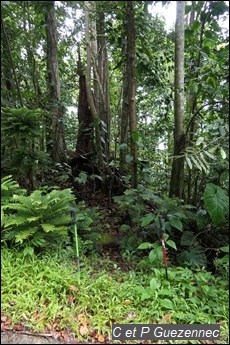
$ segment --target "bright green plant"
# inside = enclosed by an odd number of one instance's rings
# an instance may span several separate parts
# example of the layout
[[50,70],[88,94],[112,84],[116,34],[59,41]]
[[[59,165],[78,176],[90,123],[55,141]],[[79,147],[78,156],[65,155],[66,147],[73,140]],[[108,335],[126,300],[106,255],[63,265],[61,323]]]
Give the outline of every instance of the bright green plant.
[[[81,281],[79,285],[76,272],[77,268],[72,259],[73,250],[66,248],[27,257],[22,252],[15,249],[3,248],[1,260],[2,266],[1,313],[12,318],[12,327],[15,323],[20,322],[32,331],[43,332],[46,327],[55,326],[55,319],[59,319],[58,329],[63,331],[67,330],[83,341],[86,336],[88,340],[92,330],[97,330],[103,334],[111,335],[111,323],[129,323],[134,321],[139,324],[156,323],[186,324],[205,323],[221,323],[221,340],[226,342],[228,331],[228,299],[227,280],[217,277],[203,270],[193,271],[187,268],[176,267],[169,270],[169,281],[165,280],[165,275],[162,269],[154,268],[150,275],[134,268],[125,273],[118,264],[106,258],[102,259],[94,254],[86,259],[83,255],[81,265]],[[78,315],[87,320],[87,334],[83,337],[79,331],[81,322]]]
[[13,201],[13,195],[17,194],[18,195],[24,195],[26,194],[26,190],[20,188],[18,183],[12,178],[12,175],[10,175],[3,177],[1,180],[1,204],[4,205],[10,201]]
[[214,263],[216,270],[217,274],[220,275],[228,281],[229,281],[229,245],[220,248],[220,252],[226,254],[222,257],[218,257],[214,262]]
[[59,243],[63,236],[67,234],[71,221],[70,210],[70,205],[74,203],[74,195],[70,189],[63,190],[54,190],[45,193],[40,190],[36,190],[30,196],[16,195],[13,196],[13,202],[5,203],[3,207],[3,211],[7,210],[8,213],[4,220],[4,226],[2,232],[2,238],[6,241],[8,241],[25,246],[36,247],[42,247],[50,243],[54,244]]
[[17,194],[18,195],[24,195],[26,194],[26,190],[20,188],[18,183],[14,180],[13,181],[12,175],[7,175],[9,176],[6,176],[1,179],[1,227],[3,227],[5,220],[5,214],[7,214],[7,210],[6,209],[4,213],[3,206],[10,202],[13,202],[13,196]]
[[228,212],[229,208],[229,199],[226,195],[223,189],[211,183],[208,183],[206,187],[204,193],[204,198],[205,206],[208,212],[209,213],[214,224],[218,224],[224,221],[225,221],[225,217]]
[[30,191],[38,188],[39,183],[42,179],[44,171],[46,170],[49,162],[49,157],[46,151],[46,122],[49,114],[40,109],[29,109],[24,107],[17,109],[3,107],[1,110],[1,115],[2,125],[1,129],[2,151],[3,152],[2,157],[3,168],[9,173],[15,176],[21,185],[25,185]]

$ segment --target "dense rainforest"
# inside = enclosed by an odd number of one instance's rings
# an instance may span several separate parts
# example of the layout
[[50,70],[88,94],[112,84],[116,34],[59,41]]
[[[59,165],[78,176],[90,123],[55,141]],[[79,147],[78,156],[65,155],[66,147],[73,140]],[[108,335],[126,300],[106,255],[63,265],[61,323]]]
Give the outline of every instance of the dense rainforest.
[[[229,59],[228,1],[1,1],[1,215],[2,279],[2,331],[29,331],[49,334],[66,343],[91,342],[112,342],[110,325],[122,323],[220,324],[223,334],[222,343],[228,343],[228,295],[229,241],[228,225],[229,215]],[[170,6],[175,8],[175,19],[170,27],[164,14]],[[155,12],[160,5],[162,15]]]

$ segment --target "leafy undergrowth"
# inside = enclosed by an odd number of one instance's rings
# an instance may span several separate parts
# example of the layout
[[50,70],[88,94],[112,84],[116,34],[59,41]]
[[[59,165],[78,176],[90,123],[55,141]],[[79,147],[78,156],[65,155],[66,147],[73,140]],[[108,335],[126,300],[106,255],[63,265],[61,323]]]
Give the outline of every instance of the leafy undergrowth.
[[[94,255],[82,258],[79,273],[71,249],[60,250],[59,253],[25,256],[21,252],[3,247],[2,252],[2,306],[2,329],[12,329],[16,331],[32,332],[52,335],[54,339],[62,340],[66,343],[136,343],[132,341],[113,341],[111,335],[112,324],[214,324],[219,323],[221,327],[221,340],[217,343],[228,343],[228,283],[208,272],[202,271],[193,272],[186,268],[171,268],[169,272],[169,281],[165,280],[164,270],[154,269],[148,274],[130,267],[127,272],[111,259]],[[182,343],[215,343],[211,342],[185,341]],[[180,343],[174,340],[163,343]],[[150,343],[160,343],[156,341]]]

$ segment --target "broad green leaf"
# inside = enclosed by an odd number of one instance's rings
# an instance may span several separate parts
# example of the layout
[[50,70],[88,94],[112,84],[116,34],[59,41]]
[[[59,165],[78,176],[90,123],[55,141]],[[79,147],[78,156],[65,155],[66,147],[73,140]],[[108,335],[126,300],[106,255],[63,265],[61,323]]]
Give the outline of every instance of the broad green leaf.
[[149,214],[145,216],[140,219],[141,221],[141,227],[144,227],[148,225],[153,221],[154,217],[154,215],[150,214]]
[[122,150],[127,149],[130,147],[125,143],[123,143],[119,145],[119,148]]
[[193,162],[198,169],[198,170],[202,171],[202,168],[197,160],[194,156],[191,156],[191,158]]
[[147,249],[152,248],[152,244],[148,242],[143,242],[145,243],[140,244],[137,249]]
[[103,181],[103,180],[102,176],[96,174],[92,174],[90,177],[92,178],[90,179],[95,179],[95,178],[99,180]]
[[160,299],[159,302],[161,306],[167,309],[169,309],[174,310],[174,306],[171,300],[167,299]]
[[191,242],[192,243],[194,236],[193,232],[191,231],[184,231],[181,237],[181,245],[188,246],[190,246]]
[[196,20],[196,22],[195,20],[191,27],[192,30],[195,31],[199,29],[201,25],[200,21]]
[[202,152],[200,152],[200,158],[203,162],[208,169],[209,167],[209,165],[204,156]]
[[150,286],[151,290],[155,290],[158,289],[161,285],[161,281],[159,279],[153,278],[152,278],[150,282]]
[[204,164],[199,157],[196,157],[196,158],[202,169],[206,174],[207,172],[208,171],[206,166]]
[[207,185],[204,192],[204,198],[205,206],[211,217],[213,222],[217,225],[218,224],[224,220],[229,208],[229,199],[226,195],[223,189],[220,188],[220,187],[210,183],[211,184],[207,184]]
[[133,131],[131,136],[132,136],[133,141],[136,142],[138,141],[139,137],[139,135],[137,131]]
[[227,156],[226,153],[222,147],[220,147],[220,152],[222,159],[224,159],[225,160]]
[[220,146],[216,145],[212,147],[211,147],[208,152],[211,153],[215,153],[215,152],[218,148]]
[[225,137],[226,133],[225,127],[224,126],[220,126],[222,127],[219,127],[219,130],[222,137]]
[[177,255],[177,260],[180,266],[190,266],[192,267],[197,266],[206,266],[207,262],[207,258],[202,248],[198,247],[193,247],[189,250],[186,250]]
[[173,249],[177,250],[177,248],[175,242],[171,240],[170,240],[166,241],[166,242],[168,246],[173,248]]
[[152,294],[147,291],[143,293],[141,297],[141,300],[145,300],[151,298],[152,296]]
[[[213,154],[208,151],[203,151],[204,154],[210,158],[214,160],[217,158],[213,155]],[[215,151],[214,150],[214,152],[215,152]]]
[[35,248],[31,247],[28,246],[24,248],[23,252],[24,256],[30,255],[31,256],[35,255],[34,254],[34,249]]
[[157,254],[157,251],[154,249],[152,249],[149,254],[149,259],[151,264],[152,263],[156,260],[158,252]]
[[199,137],[196,142],[195,145],[197,145],[197,146],[201,144],[204,140],[204,137]]
[[136,144],[139,148],[143,148],[144,146],[144,144],[142,142],[138,141],[137,140]]
[[185,159],[190,169],[192,169],[192,164],[190,158],[186,155],[185,154]]
[[151,290],[156,290],[158,286],[157,282],[155,278],[152,278],[150,282],[150,286]]
[[223,246],[225,247],[220,247],[220,249],[222,252],[229,253],[229,246]]
[[133,156],[131,155],[126,155],[126,162],[129,163],[132,161],[133,161]]
[[170,218],[169,222],[171,226],[181,231],[182,231],[183,226],[181,221],[179,220],[181,219],[175,218]]

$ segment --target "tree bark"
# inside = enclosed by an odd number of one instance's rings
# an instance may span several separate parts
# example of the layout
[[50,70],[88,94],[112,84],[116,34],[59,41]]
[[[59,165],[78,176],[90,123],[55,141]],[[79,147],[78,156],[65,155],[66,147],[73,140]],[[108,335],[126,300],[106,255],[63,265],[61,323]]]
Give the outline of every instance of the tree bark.
[[80,50],[80,43],[78,46],[78,64],[79,86],[78,112],[78,121],[79,125],[76,149],[76,154],[83,154],[93,152],[95,151],[94,144],[93,128],[92,126],[93,122],[93,118],[88,102],[87,94],[86,77],[82,70]]
[[[128,138],[129,120],[128,111],[129,107],[128,96],[128,84],[126,66],[125,67],[123,72],[122,91],[122,106],[121,113],[120,134],[120,144],[127,144],[128,146]],[[120,157],[119,166],[121,170],[127,170],[127,167],[126,156],[128,152],[127,147],[126,149],[125,147],[120,149]],[[128,47],[125,47],[125,52],[127,48]]]
[[105,34],[105,15],[102,9],[100,9],[99,15],[97,33],[98,31],[98,76],[99,80],[98,80],[100,92],[99,93],[99,108],[98,108],[101,120],[103,121],[101,128],[101,134],[103,138],[103,146],[105,154],[107,158],[109,157],[110,147],[110,100],[109,79],[109,75],[108,58],[106,41]]
[[[3,44],[5,44],[5,48],[8,53],[10,62],[14,77],[17,90],[19,102],[20,102],[20,106],[23,107],[23,101],[21,91],[18,80],[16,72],[15,66],[12,55],[11,50],[10,43],[7,34],[7,32],[4,21],[1,17],[1,25],[3,33]],[[9,83],[7,87],[11,87],[13,85]]]
[[51,155],[53,162],[58,163],[66,161],[66,154],[65,156],[66,147],[64,131],[64,117],[63,110],[61,106],[60,78],[59,76],[58,53],[57,21],[56,20],[55,5],[55,1],[45,1],[46,8],[45,19],[46,28],[47,44],[47,64],[49,96],[50,96],[50,111],[52,115],[52,124],[51,122],[52,129],[51,140],[52,138]]
[[174,155],[172,167],[170,185],[170,189],[169,196],[171,197],[176,196],[174,197],[182,198],[184,182],[184,157],[178,157],[184,147],[186,138],[185,139],[184,126],[184,27],[185,5],[185,1],[177,1],[177,12],[175,30],[175,57],[174,80],[174,95],[175,99],[174,108]]
[[136,91],[135,68],[135,40],[134,17],[134,12],[133,1],[127,1],[126,4],[127,38],[127,59],[126,61],[127,65],[126,70],[127,68],[128,93],[128,111],[129,115],[130,135],[130,152],[132,157],[131,166],[131,184],[132,188],[136,188],[138,183],[137,172],[137,147],[136,143],[137,131],[136,108]]
[[[98,159],[99,166],[104,172],[104,166],[103,153],[101,144],[100,127],[100,118],[98,112],[98,106],[97,101],[98,91],[97,86],[95,91],[96,93],[94,98],[91,88],[91,83],[92,61],[95,57],[95,52],[96,48],[95,36],[91,34],[94,33],[95,35],[95,25],[94,21],[90,15],[90,11],[95,8],[95,1],[85,1],[85,36],[86,40],[87,62],[86,83],[87,97],[91,112],[94,120],[95,130],[96,148]],[[94,68],[98,68],[97,67],[94,63]],[[94,86],[95,88],[95,83]]]

